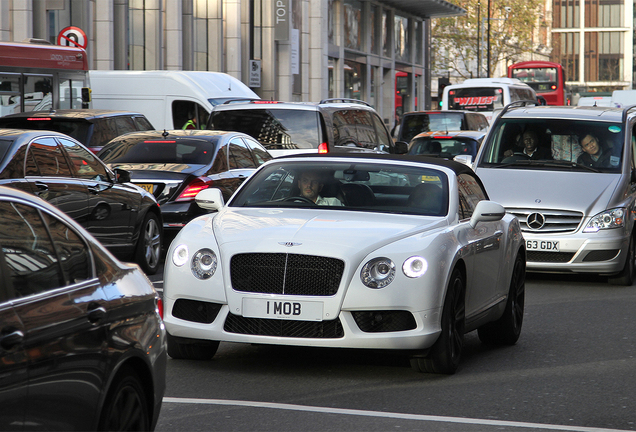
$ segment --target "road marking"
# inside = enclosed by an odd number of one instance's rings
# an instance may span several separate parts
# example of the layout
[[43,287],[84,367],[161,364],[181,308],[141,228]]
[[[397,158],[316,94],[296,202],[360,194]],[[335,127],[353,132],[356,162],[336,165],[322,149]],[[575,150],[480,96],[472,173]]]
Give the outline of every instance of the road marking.
[[181,398],[163,397],[163,403],[196,404],[238,406],[276,409],[334,414],[353,415],[371,417],[393,418],[398,419],[477,425],[497,426],[565,431],[586,432],[622,432],[626,430],[575,426],[559,425],[506,421],[437,416],[362,410],[320,407],[289,404],[262,402],[216,399]]

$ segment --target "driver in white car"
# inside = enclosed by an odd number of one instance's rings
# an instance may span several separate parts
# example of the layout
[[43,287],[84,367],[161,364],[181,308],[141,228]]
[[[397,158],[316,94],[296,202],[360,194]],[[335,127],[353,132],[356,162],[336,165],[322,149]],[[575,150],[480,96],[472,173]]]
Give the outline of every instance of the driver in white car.
[[342,202],[337,197],[323,197],[319,195],[324,186],[324,181],[323,176],[321,173],[314,171],[305,171],[300,176],[298,183],[298,188],[299,186],[301,196],[313,202],[317,205],[338,206],[343,206]]

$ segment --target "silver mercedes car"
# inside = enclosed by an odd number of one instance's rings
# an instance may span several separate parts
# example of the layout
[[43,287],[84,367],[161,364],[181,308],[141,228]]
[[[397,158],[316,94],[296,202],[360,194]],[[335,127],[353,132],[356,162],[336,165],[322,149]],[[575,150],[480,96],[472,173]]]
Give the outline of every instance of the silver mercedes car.
[[552,106],[525,106],[525,102],[517,102],[506,107],[499,116],[482,144],[474,165],[490,196],[518,218],[526,241],[528,271],[587,273],[606,275],[612,284],[633,285],[635,272],[634,229],[636,190],[636,111],[631,108]]

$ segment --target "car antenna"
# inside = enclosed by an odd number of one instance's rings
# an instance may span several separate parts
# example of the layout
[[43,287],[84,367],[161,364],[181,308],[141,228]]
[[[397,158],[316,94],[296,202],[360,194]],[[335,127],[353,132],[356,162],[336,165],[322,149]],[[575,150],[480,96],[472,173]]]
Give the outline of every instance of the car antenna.
[[162,134],[163,137],[165,138],[169,136],[169,132],[168,134],[167,130],[164,129],[163,133]]

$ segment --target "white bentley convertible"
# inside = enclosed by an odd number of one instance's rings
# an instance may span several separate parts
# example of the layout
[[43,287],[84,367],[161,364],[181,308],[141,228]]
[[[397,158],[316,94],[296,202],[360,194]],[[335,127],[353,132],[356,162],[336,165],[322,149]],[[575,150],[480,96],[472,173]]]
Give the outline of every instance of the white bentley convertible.
[[477,329],[481,342],[495,344],[514,344],[519,337],[523,320],[525,284],[525,248],[518,221],[495,202],[489,200],[480,180],[468,166],[450,161],[406,156],[350,154],[341,156],[307,155],[274,159],[259,168],[224,205],[220,190],[211,187],[199,193],[196,200],[204,209],[219,210],[192,220],[180,232],[169,248],[164,271],[164,318],[168,333],[168,353],[174,358],[205,359],[215,355],[220,341],[266,344],[405,350],[410,354],[412,367],[421,372],[454,373],[459,365],[464,334]]

